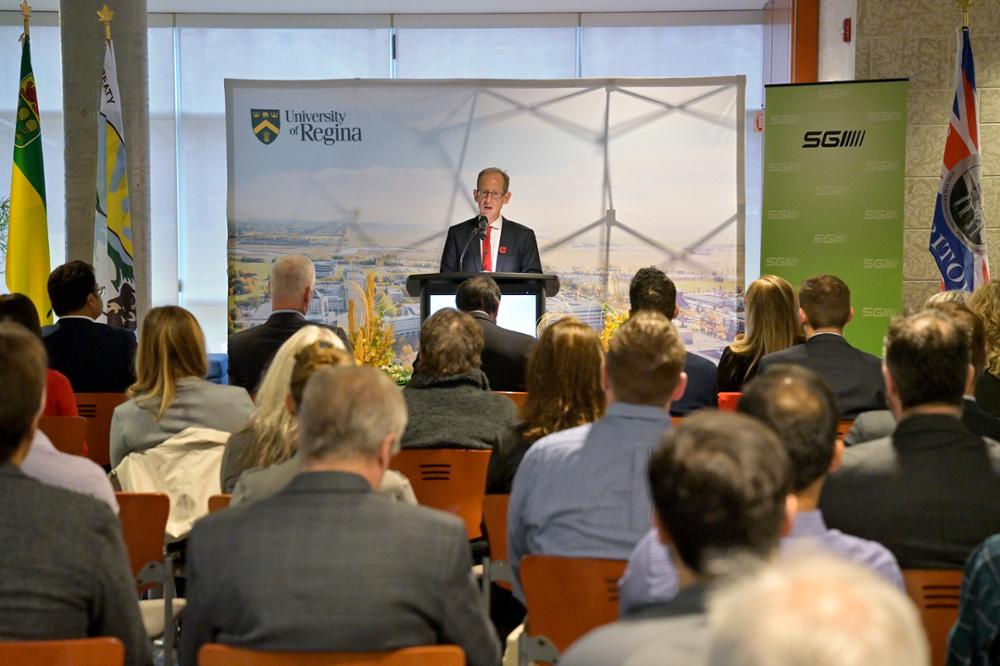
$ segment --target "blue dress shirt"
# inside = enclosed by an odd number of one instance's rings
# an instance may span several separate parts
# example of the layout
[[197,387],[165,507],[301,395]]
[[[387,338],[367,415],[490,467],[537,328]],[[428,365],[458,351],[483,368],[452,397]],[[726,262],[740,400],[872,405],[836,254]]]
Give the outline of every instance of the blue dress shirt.
[[669,414],[663,408],[614,402],[599,421],[546,436],[529,448],[514,477],[508,513],[508,555],[516,581],[519,577],[519,563],[524,555],[533,554],[625,560],[651,524],[651,506],[647,478],[648,459],[671,425]]
[[[866,567],[901,590],[905,590],[900,567],[891,552],[880,543],[848,535],[834,529],[828,529],[819,510],[797,512],[789,533],[781,542],[782,554],[794,552],[803,548],[815,548],[844,558]],[[677,574],[667,548],[660,542],[655,528],[644,536],[630,556],[625,574],[619,582],[620,615],[625,615],[642,606],[672,599],[677,593]]]

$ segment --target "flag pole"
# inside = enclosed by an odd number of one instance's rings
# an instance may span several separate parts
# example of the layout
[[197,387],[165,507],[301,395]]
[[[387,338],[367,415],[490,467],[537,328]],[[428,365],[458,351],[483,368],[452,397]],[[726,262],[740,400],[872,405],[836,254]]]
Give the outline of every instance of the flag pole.
[[962,11],[963,28],[969,28],[969,22],[970,10],[974,0],[956,0],[956,3]]
[[109,8],[106,3],[97,13],[100,22],[104,24],[105,39],[106,43],[111,41],[111,22],[114,16],[114,11]]
[[23,39],[29,38],[30,26],[31,8],[27,1],[25,0],[21,3],[20,8],[23,19]]

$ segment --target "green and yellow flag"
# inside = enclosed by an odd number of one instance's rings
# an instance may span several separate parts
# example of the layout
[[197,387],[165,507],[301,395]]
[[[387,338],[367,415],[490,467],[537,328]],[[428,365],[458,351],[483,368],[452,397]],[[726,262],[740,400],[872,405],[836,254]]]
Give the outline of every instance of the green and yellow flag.
[[105,288],[105,295],[107,323],[111,326],[134,331],[137,327],[136,304],[137,298],[134,267],[133,235],[128,188],[124,126],[116,70],[116,62],[112,43],[109,37],[105,44],[105,56],[100,98],[100,113],[98,121],[98,143],[94,256],[94,265],[97,283]]
[[52,310],[47,291],[47,283],[50,267],[40,120],[35,84],[31,65],[28,35],[23,36],[19,92],[17,108],[10,202],[10,218],[8,234],[8,250],[6,260],[6,286],[12,292],[19,292],[29,297],[35,305],[43,325],[52,323]]

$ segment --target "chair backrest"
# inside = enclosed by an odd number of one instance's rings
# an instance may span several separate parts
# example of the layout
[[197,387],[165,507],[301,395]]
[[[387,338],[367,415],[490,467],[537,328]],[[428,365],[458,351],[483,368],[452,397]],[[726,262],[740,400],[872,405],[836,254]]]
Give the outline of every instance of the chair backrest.
[[904,569],[903,575],[908,595],[919,609],[922,621],[929,641],[933,666],[944,666],[946,661],[948,634],[958,618],[960,592],[963,576],[962,570]]
[[[141,569],[149,562],[163,562],[164,537],[170,506],[168,495],[161,493],[135,493],[119,492],[115,494],[119,505],[119,517],[133,575],[138,576]],[[151,588],[152,584],[140,586],[140,591]]]
[[25,665],[80,666],[122,666],[124,662],[124,647],[120,639],[108,637],[35,641],[20,641],[0,642],[0,664],[15,666]]
[[464,653],[459,647],[451,645],[411,647],[387,652],[356,653],[282,652],[258,651],[232,647],[219,644],[205,644],[198,653],[198,666],[285,666],[292,663],[298,666],[464,666],[466,662]]
[[494,391],[494,393],[507,397],[517,406],[519,410],[522,408],[527,398],[527,392],[499,391]]
[[59,451],[69,454],[83,456],[87,437],[88,423],[86,418],[79,416],[43,416],[39,423],[39,428],[52,442]]
[[546,636],[561,653],[583,635],[598,626],[615,621],[619,615],[618,581],[625,571],[626,561],[529,555],[522,559],[520,566],[520,578],[529,619],[527,630],[531,636]]
[[735,411],[742,395],[742,392],[718,392],[718,409],[724,411]]
[[846,419],[838,421],[837,427],[837,434],[838,438],[843,439],[848,433],[853,425],[853,419]]
[[478,538],[481,534],[482,510],[488,464],[492,451],[488,450],[454,449],[410,449],[401,451],[390,461],[390,468],[398,471],[408,478],[419,504],[454,513],[463,519],[469,539]]
[[127,396],[123,393],[76,393],[76,399],[79,416],[86,418],[88,422],[87,435],[88,455],[94,462],[105,467],[110,465],[109,439],[112,414],[115,408],[127,400]]
[[213,495],[208,498],[208,512],[212,513],[229,507],[232,499],[232,494],[227,494],[217,494]]

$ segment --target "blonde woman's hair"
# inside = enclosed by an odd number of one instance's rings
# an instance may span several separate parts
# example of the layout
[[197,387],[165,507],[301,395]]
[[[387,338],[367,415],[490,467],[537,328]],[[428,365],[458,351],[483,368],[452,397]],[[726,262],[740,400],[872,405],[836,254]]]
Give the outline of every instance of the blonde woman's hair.
[[968,303],[969,308],[982,319],[984,328],[986,347],[986,370],[996,376],[1000,376],[1000,281],[993,279],[976,289]]
[[266,467],[283,462],[294,454],[297,431],[296,419],[285,406],[297,354],[311,345],[321,342],[343,351],[343,343],[333,331],[324,327],[308,325],[301,328],[282,344],[272,359],[265,373],[255,396],[255,412],[245,429],[253,434],[253,441],[244,453],[243,462],[250,467]]
[[752,282],[745,295],[745,333],[737,335],[731,346],[732,353],[753,357],[745,376],[751,375],[761,357],[766,354],[782,350],[803,341],[804,337],[798,315],[799,308],[795,291],[787,281],[775,275],[765,275]]
[[203,332],[196,319],[189,311],[177,306],[163,306],[151,309],[143,321],[136,360],[136,381],[128,390],[128,395],[136,399],[139,405],[156,410],[155,419],[159,419],[165,414],[173,400],[178,379],[194,376],[202,379],[207,374],[208,366]]

